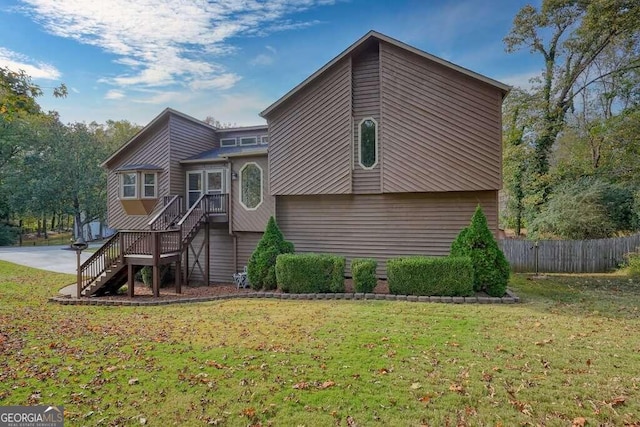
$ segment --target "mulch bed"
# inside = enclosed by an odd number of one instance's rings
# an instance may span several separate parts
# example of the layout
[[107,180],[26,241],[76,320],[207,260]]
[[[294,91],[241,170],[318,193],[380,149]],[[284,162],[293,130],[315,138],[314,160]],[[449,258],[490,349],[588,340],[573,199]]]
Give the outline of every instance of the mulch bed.
[[[249,288],[247,289],[237,289],[235,285],[227,284],[212,284],[208,286],[182,286],[182,293],[178,294],[175,291],[175,287],[170,285],[160,289],[160,295],[157,299],[153,297],[152,290],[141,282],[136,282],[134,291],[135,293],[134,300],[167,300],[186,299],[224,295],[238,295],[257,292]],[[376,294],[389,294],[388,284],[386,280],[379,280],[377,285],[373,292]],[[126,293],[122,295],[111,295],[95,298],[102,300],[131,300]],[[345,293],[354,293],[353,281],[350,279],[345,279]],[[268,291],[274,293],[282,293],[278,290]]]

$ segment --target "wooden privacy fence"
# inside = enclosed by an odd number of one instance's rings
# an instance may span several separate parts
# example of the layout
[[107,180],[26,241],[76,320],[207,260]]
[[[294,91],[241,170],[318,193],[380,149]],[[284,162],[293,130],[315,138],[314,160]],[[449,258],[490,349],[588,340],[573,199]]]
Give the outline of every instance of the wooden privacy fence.
[[526,240],[517,240],[509,239],[499,240],[498,243],[510,264],[513,272],[570,273],[586,273],[607,272],[620,266],[624,261],[624,255],[640,248],[640,233],[628,237],[587,240],[542,240],[537,242]]

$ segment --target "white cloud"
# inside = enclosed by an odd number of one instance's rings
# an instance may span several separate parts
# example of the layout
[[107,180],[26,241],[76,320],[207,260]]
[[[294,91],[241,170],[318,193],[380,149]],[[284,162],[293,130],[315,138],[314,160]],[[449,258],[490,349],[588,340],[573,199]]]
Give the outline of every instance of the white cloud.
[[126,96],[125,95],[123,91],[117,90],[113,89],[115,90],[110,90],[106,93],[104,98],[108,100],[118,100],[122,99]]
[[60,71],[55,67],[53,65],[37,61],[22,54],[0,47],[0,67],[5,67],[16,72],[22,70],[31,77],[35,79],[58,80],[61,76]]
[[318,5],[332,4],[334,0],[211,0],[207,1],[191,0],[112,0],[108,1],[82,0],[22,0],[26,5],[23,9],[52,34],[97,47],[117,56],[116,62],[130,68],[126,74],[102,78],[108,83],[122,87],[158,87],[191,82],[190,86],[195,89],[205,87],[207,82],[213,82],[207,87],[227,89],[240,79],[214,62],[215,56],[233,52],[235,48],[229,40],[234,37],[262,35],[271,32],[295,29],[317,24],[317,21],[296,22],[286,18],[291,14],[303,11]]
[[226,90],[231,88],[242,78],[236,74],[230,73],[225,73],[205,80],[205,79],[196,80],[192,81],[189,85],[193,90],[214,89]]
[[256,57],[249,61],[249,64],[253,66],[267,66],[273,64],[274,60],[274,57],[270,55],[264,54],[260,54],[256,56]]

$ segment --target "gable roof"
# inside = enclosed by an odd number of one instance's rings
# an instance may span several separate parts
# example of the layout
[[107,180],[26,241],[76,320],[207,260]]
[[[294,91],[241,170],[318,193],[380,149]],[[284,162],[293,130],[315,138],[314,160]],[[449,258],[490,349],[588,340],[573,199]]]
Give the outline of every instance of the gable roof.
[[105,160],[101,163],[101,167],[107,166],[111,161],[117,157],[123,152],[129,149],[146,136],[155,125],[168,119],[170,115],[174,115],[180,117],[193,123],[216,131],[218,129],[202,121],[180,112],[171,108],[166,108],[127,142],[118,149]]
[[450,62],[404,43],[378,32],[371,30],[361,38],[306,79],[260,113],[261,117],[265,118],[272,112],[334,65],[353,52],[371,39],[376,39],[390,44],[432,61],[443,66],[461,73],[499,89],[503,94],[503,98],[511,90],[510,86]]

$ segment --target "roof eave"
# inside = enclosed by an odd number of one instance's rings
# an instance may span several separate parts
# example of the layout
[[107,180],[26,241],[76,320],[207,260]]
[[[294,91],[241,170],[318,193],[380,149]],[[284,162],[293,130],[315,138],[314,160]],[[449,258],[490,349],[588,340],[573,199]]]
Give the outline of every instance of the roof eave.
[[148,132],[148,130],[172,114],[178,116],[194,123],[211,129],[217,132],[217,128],[195,118],[168,107],[167,107],[150,122],[145,126],[128,141],[119,148],[110,156],[99,165],[102,167],[107,167],[109,163],[127,149],[139,139]]

